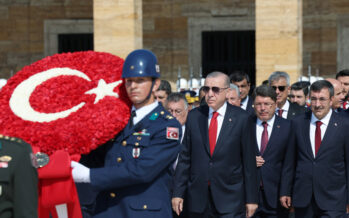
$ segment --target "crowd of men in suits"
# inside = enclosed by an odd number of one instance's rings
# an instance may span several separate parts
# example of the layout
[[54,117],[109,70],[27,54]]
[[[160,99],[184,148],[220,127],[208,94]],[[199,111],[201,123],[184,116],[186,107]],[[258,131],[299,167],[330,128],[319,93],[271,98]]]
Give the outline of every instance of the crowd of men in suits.
[[[349,81],[349,70],[343,70],[336,74],[336,79],[330,78],[312,83],[301,81],[291,85],[289,75],[285,72],[276,71],[269,76],[268,83],[257,87],[252,92],[248,75],[242,72],[237,72],[229,76],[221,72],[213,72],[208,75],[201,90],[205,93],[205,104],[188,112],[185,96],[175,93],[170,94],[164,104],[172,115],[180,120],[183,130],[182,148],[175,165],[172,195],[172,207],[176,216],[205,218],[216,217],[305,217],[346,217],[349,206],[349,144],[345,132],[349,124],[347,105]],[[182,104],[181,110],[173,107],[174,102]],[[182,111],[186,112],[180,117]]]

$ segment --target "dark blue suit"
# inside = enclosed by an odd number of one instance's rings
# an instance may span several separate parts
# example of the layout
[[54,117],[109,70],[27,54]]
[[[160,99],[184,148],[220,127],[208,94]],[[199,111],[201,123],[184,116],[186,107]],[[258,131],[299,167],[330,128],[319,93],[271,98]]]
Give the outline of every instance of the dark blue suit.
[[255,113],[253,106],[253,98],[250,96],[249,96],[247,104],[246,111],[248,114],[252,116],[256,114]]
[[[252,137],[252,121],[246,112],[240,108],[227,104],[226,112],[222,124],[221,130],[218,136],[216,146],[212,156],[210,154],[208,131],[208,118],[209,110],[208,106],[202,106],[191,111],[190,112],[187,119],[185,133],[183,141],[184,147],[179,156],[178,164],[175,172],[173,197],[179,197],[183,198],[187,189],[188,210],[192,213],[204,213],[205,209],[208,204],[209,186],[212,194],[212,199],[217,211],[221,214],[242,214],[244,217],[245,203],[258,203],[256,170],[255,149]],[[237,218],[237,215],[232,216]]]
[[[100,192],[97,198],[97,203],[94,217],[122,217],[157,218],[172,217],[172,212],[170,198],[171,170],[172,164],[176,158],[180,149],[181,127],[177,120],[170,115],[160,104],[132,128],[128,124],[125,128],[116,138],[115,142],[106,155],[105,164],[103,168],[92,168],[90,172],[91,184],[94,189]],[[178,140],[167,138],[169,132],[166,127],[173,127],[178,129],[178,135],[172,137],[178,138]],[[137,155],[136,148],[140,148],[139,157],[135,158]]]
[[349,121],[333,111],[329,123],[318,152],[314,159],[310,141],[310,128],[311,112],[307,112],[302,116],[300,116],[293,120],[296,139],[297,152],[296,155],[296,165],[293,190],[293,197],[292,201],[297,213],[297,208],[302,208],[309,207],[310,204],[315,201],[317,205],[321,210],[328,211],[345,211],[345,207],[349,200],[349,140],[347,140],[349,125]]
[[[264,185],[259,189],[263,188],[266,202],[259,206],[257,210],[257,214],[263,211],[263,212],[271,208],[276,209],[281,207],[278,199],[282,196],[291,196],[291,191],[290,187],[292,180],[290,180],[293,172],[294,152],[295,152],[294,135],[292,131],[291,121],[285,119],[275,115],[275,118],[272,130],[266,149],[262,155],[261,155],[256,140],[256,151],[258,156],[262,156],[265,162],[262,166],[257,168],[258,172],[258,184]],[[256,126],[257,116],[254,119],[254,137],[257,141],[261,139],[256,139]]]

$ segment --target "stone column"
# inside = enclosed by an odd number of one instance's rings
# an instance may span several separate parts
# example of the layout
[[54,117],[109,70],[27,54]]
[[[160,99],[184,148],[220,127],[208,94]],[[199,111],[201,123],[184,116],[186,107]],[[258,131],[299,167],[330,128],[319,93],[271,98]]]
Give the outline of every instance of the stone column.
[[132,50],[141,48],[143,47],[142,32],[142,0],[94,0],[93,3],[94,39],[94,50],[112,53],[120,57],[125,58]]
[[256,0],[256,85],[260,85],[262,81],[268,79],[269,75],[274,71],[285,71],[291,76],[291,83],[296,81],[297,78],[301,75],[302,69],[302,0]]

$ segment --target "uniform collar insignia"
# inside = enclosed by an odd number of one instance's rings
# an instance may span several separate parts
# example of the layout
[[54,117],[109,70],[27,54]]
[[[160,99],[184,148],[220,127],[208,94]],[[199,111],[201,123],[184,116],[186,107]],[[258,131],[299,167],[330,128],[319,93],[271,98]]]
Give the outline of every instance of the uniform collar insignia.
[[151,120],[156,120],[158,118],[159,114],[156,112],[155,112],[148,118]]

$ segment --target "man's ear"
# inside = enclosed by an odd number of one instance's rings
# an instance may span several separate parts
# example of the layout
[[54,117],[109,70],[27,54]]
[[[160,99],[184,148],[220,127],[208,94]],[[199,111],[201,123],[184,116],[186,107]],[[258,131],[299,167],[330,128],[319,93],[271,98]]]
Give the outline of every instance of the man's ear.
[[158,78],[156,79],[155,79],[153,87],[153,91],[152,89],[153,92],[157,91],[160,85],[161,80]]

